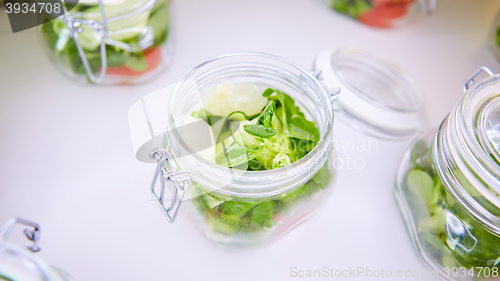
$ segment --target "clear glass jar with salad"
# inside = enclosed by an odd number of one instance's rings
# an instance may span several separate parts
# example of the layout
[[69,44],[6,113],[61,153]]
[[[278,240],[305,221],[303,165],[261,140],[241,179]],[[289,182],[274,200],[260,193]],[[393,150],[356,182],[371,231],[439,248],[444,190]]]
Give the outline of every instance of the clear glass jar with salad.
[[[438,130],[429,133],[414,143],[403,159],[397,174],[395,194],[405,219],[416,250],[431,269],[435,270],[443,278],[457,280],[481,280],[491,278],[498,278],[500,263],[500,136],[499,132],[500,108],[500,75],[494,75],[489,69],[482,67],[472,77],[465,86],[465,95],[442,123]],[[481,71],[489,75],[479,82],[474,81]]]
[[[174,199],[170,207],[163,201],[165,185],[155,191],[155,182],[152,187],[153,195],[169,220],[173,220],[182,202],[187,201],[185,208],[210,239],[221,243],[242,246],[259,244],[273,240],[286,233],[313,213],[331,194],[333,174],[331,163],[332,158],[333,120],[332,98],[309,72],[290,62],[274,56],[254,53],[241,53],[221,56],[199,66],[187,74],[175,87],[169,101],[167,124],[166,149],[155,150],[150,155],[158,161],[158,175],[162,184],[174,183]],[[203,124],[210,132],[204,135],[195,131],[192,136],[185,136],[183,130],[194,123]],[[214,143],[200,150],[192,140]]]
[[431,14],[435,8],[436,2],[435,0],[431,0],[428,4],[426,0],[327,0],[331,8],[336,11],[351,17],[356,20],[366,25],[379,28],[387,28],[396,27],[404,24],[416,16],[422,8],[427,14]]
[[[44,281],[69,281],[73,280],[69,275],[60,269],[50,265],[35,254],[40,250],[39,246],[40,234],[40,227],[37,223],[22,219],[16,218],[8,221],[0,230],[0,280],[12,280],[35,281],[43,280]],[[24,249],[18,245],[8,241],[8,236],[16,234],[19,229],[17,228],[22,225],[30,227],[23,231],[25,236],[34,244]]]
[[106,84],[134,84],[143,82],[155,76],[165,69],[171,59],[171,47],[168,43],[169,23],[169,0],[80,0],[77,5],[65,7],[69,11],[61,17],[41,25],[41,36],[50,56],[58,67],[71,78],[83,82]]
[[134,150],[139,161],[158,164],[150,191],[169,222],[174,221],[183,203],[202,231],[211,239],[226,245],[246,246],[274,241],[308,218],[330,195],[337,163],[344,159],[333,158],[333,116],[341,116],[350,130],[355,129],[374,137],[394,141],[409,140],[421,131],[423,98],[411,79],[395,66],[365,51],[355,48],[345,48],[337,50],[325,50],[317,56],[313,73],[287,60],[271,55],[256,53],[237,53],[220,56],[196,67],[174,86],[159,90],[136,102],[129,111],[129,122]]

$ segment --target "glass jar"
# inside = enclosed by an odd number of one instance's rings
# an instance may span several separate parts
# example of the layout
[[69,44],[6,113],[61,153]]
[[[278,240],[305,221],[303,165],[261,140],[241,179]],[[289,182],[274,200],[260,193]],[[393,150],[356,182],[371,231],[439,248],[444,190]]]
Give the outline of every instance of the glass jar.
[[[500,264],[500,136],[499,132],[500,108],[500,75],[495,75],[485,67],[481,67],[465,85],[465,95],[442,123],[438,130],[429,133],[414,143],[404,156],[397,174],[395,195],[405,220],[416,250],[435,274],[447,279],[476,280],[491,277],[497,277]],[[478,83],[473,80],[483,71],[490,75]]]
[[[197,67],[187,74],[175,87],[169,101],[167,123],[166,144],[167,148],[153,151],[151,156],[159,161],[157,173],[168,183],[174,183],[174,199],[169,207],[164,207],[164,185],[157,192],[153,181],[152,194],[164,212],[168,220],[173,221],[183,201],[188,202],[186,208],[202,231],[212,240],[226,244],[242,246],[253,245],[275,240],[302,222],[328,198],[332,190],[331,183],[333,176],[330,163],[332,159],[331,148],[333,136],[333,119],[332,98],[315,78],[306,70],[288,61],[275,56],[253,53],[241,53],[220,56]],[[315,147],[306,156],[284,167],[270,170],[256,171],[241,170],[223,167],[208,160],[192,148],[190,141],[199,134],[198,130],[190,130],[194,135],[183,136],[184,119],[195,110],[205,106],[199,102],[205,90],[213,87],[221,82],[240,83],[248,83],[281,90],[294,99],[296,104],[308,118],[314,121],[320,133],[320,139]]]
[[[73,280],[69,275],[60,269],[48,264],[33,253],[40,251],[38,246],[40,238],[40,226],[36,223],[18,218],[9,220],[0,230],[0,280],[13,280],[34,281],[38,280],[49,281],[69,281]],[[17,224],[29,226],[31,229],[25,229],[24,233],[29,240],[33,241],[33,245],[25,249],[8,241],[7,238]]]
[[171,59],[171,48],[167,42],[169,30],[169,0],[82,0],[64,15],[41,25],[41,34],[43,43],[47,48],[49,56],[58,67],[72,79],[85,82],[107,84],[134,84],[143,82],[155,76],[165,69]]
[[404,24],[412,19],[418,14],[421,9],[427,13],[425,14],[430,14],[435,10],[436,0],[431,0],[428,6],[426,0],[327,0],[331,8],[338,12],[346,15],[366,25],[379,28],[387,28],[396,27]]
[[[331,182],[334,178],[335,166],[342,165],[343,160],[332,156],[333,130],[333,115],[341,116],[350,130],[355,129],[374,137],[391,140],[391,150],[395,149],[394,142],[414,138],[422,129],[423,96],[415,89],[413,81],[395,66],[365,51],[355,48],[344,48],[339,50],[326,50],[317,56],[314,69],[311,73],[291,62],[275,56],[257,53],[240,53],[224,55],[204,63],[192,70],[178,83],[150,94],[134,104],[129,111],[129,122],[133,146],[139,161],[158,164],[151,188],[152,194],[169,222],[173,222],[184,201],[189,203],[182,209],[187,209],[200,229],[211,239],[227,245],[254,245],[275,240],[309,217],[332,192]],[[321,136],[313,150],[297,161],[280,168],[261,171],[251,171],[225,168],[206,159],[208,148],[219,142],[212,136],[208,124],[209,117],[192,123],[193,112],[198,116],[200,107],[210,112],[210,106],[223,105],[231,109],[226,113],[242,110],[233,104],[245,99],[238,89],[238,100],[207,103],[204,96],[209,95],[214,86],[228,81],[234,84],[260,85],[259,97],[269,87],[289,94],[308,120],[313,120]],[[173,190],[171,199],[165,190]],[[221,97],[227,95],[220,91]]]

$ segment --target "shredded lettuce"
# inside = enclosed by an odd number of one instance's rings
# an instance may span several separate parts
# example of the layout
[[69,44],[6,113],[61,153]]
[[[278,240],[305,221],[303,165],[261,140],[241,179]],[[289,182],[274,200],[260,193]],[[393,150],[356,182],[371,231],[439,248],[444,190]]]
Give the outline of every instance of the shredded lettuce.
[[[269,100],[260,113],[250,116],[240,111],[235,111],[226,116],[216,116],[204,109],[193,112],[192,116],[206,121],[211,127],[217,138],[215,164],[234,169],[242,169],[252,171],[274,169],[284,167],[302,158],[315,147],[320,137],[319,131],[314,123],[308,120],[292,98],[279,90],[268,88],[261,95]],[[290,206],[301,200],[309,197],[326,187],[331,177],[326,167],[322,167],[311,180],[304,185],[287,192],[276,198],[266,198],[258,200],[253,200],[237,198],[223,199],[214,194],[195,197],[195,204],[211,229],[216,232],[224,234],[231,234],[252,233],[271,228],[278,223],[280,217],[285,215]],[[195,183],[193,188],[204,189],[199,185]]]
[[373,9],[374,5],[373,0],[332,0],[331,8],[343,14],[345,14],[353,18],[358,18],[360,14],[365,13]]

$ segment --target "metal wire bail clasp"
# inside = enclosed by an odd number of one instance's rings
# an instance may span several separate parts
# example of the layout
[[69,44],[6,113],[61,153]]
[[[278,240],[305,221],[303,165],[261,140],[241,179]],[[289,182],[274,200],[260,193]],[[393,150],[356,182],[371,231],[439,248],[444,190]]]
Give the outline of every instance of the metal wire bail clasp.
[[476,81],[475,80],[478,75],[482,72],[484,71],[489,76],[493,76],[494,74],[488,67],[484,66],[482,66],[469,78],[465,84],[463,89],[464,93],[467,92],[470,87],[475,84]]
[[[328,92],[330,100],[332,103],[339,98],[340,92],[341,92],[341,88],[339,87],[332,87]],[[310,74],[318,80],[321,81],[323,80],[322,71],[323,70],[314,70],[316,71],[311,71]]]
[[[150,157],[157,160],[158,164],[151,186],[151,192],[153,197],[169,222],[173,222],[174,221],[187,194],[190,181],[189,173],[185,172],[178,172],[176,164],[167,149],[155,149],[150,153]],[[170,181],[174,184],[173,197],[172,201],[167,209],[164,204],[165,186],[168,181]],[[159,196],[155,191],[156,183],[159,178],[160,180],[160,189]]]
[[[106,42],[108,35],[108,21],[106,17],[103,5],[102,0],[98,0],[102,21],[94,20],[89,20],[75,19],[69,15],[65,17],[66,24],[70,31],[70,36],[74,39],[78,52],[80,56],[86,72],[87,76],[91,81],[93,83],[99,83],[104,79],[107,69]],[[84,51],[79,37],[79,33],[83,32],[82,25],[86,25],[93,30],[99,34],[100,42],[100,46],[101,66],[100,71],[97,75],[93,73],[93,71],[91,67]],[[67,12],[65,9],[65,15]]]
[[0,230],[0,241],[7,239],[14,226],[17,224],[21,224],[29,226],[33,228],[33,230],[29,229],[25,229],[23,232],[30,241],[33,241],[33,245],[27,248],[31,250],[31,251],[36,252],[41,250],[38,245],[40,240],[40,227],[37,223],[26,220],[19,218],[13,218],[6,222],[6,223]]

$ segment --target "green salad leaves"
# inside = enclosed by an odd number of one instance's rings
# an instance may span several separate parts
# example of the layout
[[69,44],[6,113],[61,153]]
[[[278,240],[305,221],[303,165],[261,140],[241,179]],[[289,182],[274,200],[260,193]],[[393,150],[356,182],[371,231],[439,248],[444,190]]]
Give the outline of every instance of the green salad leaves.
[[[213,193],[202,193],[194,199],[194,203],[211,230],[218,234],[231,235],[245,234],[259,232],[271,228],[277,224],[286,216],[289,208],[301,201],[313,196],[326,187],[330,180],[331,176],[326,166],[323,166],[313,178],[304,185],[283,194],[278,198],[265,198],[258,200],[247,200],[239,198],[224,198]],[[204,190],[201,186],[194,182],[191,187],[200,190]]]
[[[308,120],[292,98],[279,90],[269,88],[262,93],[269,100],[260,113],[253,116],[248,116],[238,110],[226,116],[214,116],[202,109],[191,114],[195,117],[203,119],[211,126],[217,141],[215,163],[225,167],[253,171],[274,169],[284,167],[302,158],[314,148],[319,140],[320,134],[314,123]],[[325,188],[332,177],[325,165],[317,172],[315,176],[304,185],[282,194],[277,198],[248,199],[220,196],[214,193],[199,192],[199,196],[195,196],[195,204],[212,231],[225,235],[229,235],[260,232],[273,227],[286,215],[286,211],[297,202],[312,196]],[[202,191],[202,187],[195,183],[192,188]]]
[[373,9],[374,5],[373,1],[371,0],[332,0],[332,4],[331,5],[332,9],[333,9],[343,14],[349,15],[350,17],[354,18],[358,18],[359,15],[363,13],[367,12]]
[[243,112],[235,111],[226,117],[213,115],[203,110],[192,113],[194,117],[202,118],[211,126],[217,138],[215,162],[220,165],[232,168],[254,170],[267,170],[283,167],[300,159],[313,149],[319,140],[319,132],[314,123],[308,120],[292,98],[278,90],[268,88],[262,95],[268,98],[268,102],[259,115],[247,117]]
[[[428,148],[425,142],[421,141],[416,143],[411,154],[411,169],[406,176],[406,187],[410,205],[417,220],[417,228],[420,239],[427,250],[435,259],[440,260],[443,267],[451,268],[461,266],[467,269],[481,267],[500,267],[500,237],[489,230],[469,214],[446,190],[439,176],[433,168],[432,154],[432,148]],[[474,199],[479,202],[494,215],[500,215],[499,210],[482,196],[473,194]],[[452,172],[466,190],[474,190],[466,185],[470,184],[459,169]]]

